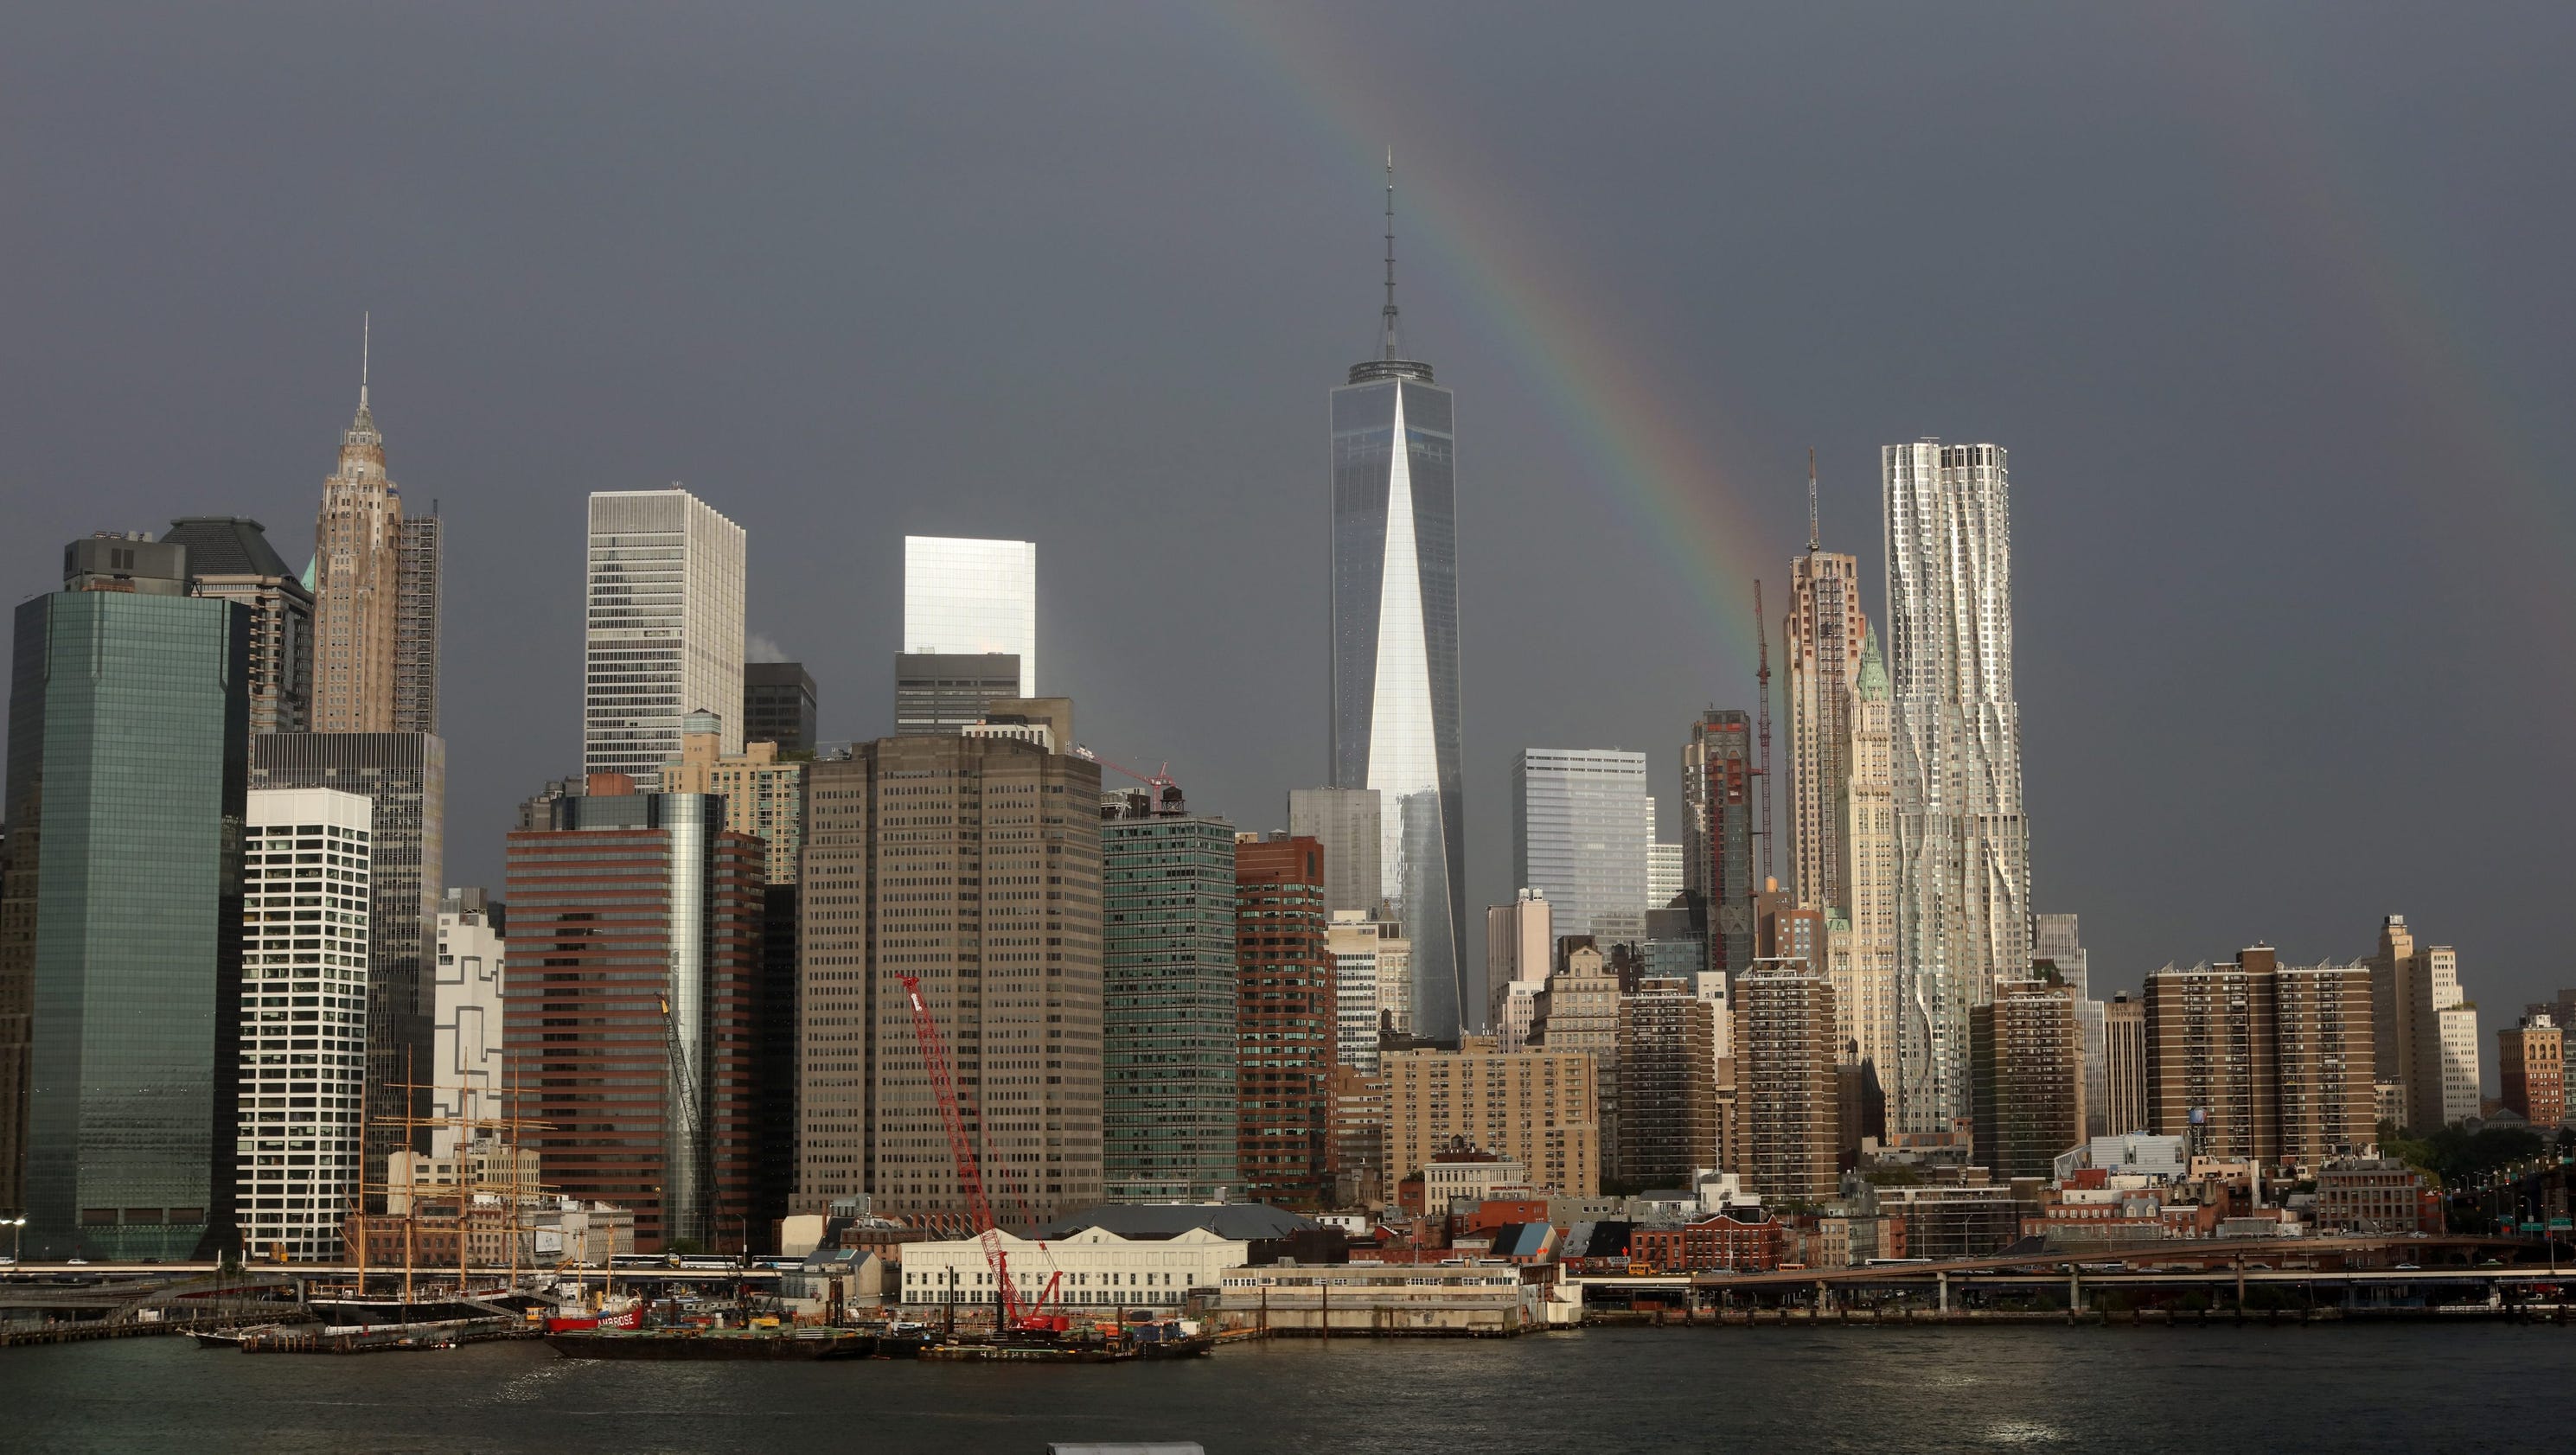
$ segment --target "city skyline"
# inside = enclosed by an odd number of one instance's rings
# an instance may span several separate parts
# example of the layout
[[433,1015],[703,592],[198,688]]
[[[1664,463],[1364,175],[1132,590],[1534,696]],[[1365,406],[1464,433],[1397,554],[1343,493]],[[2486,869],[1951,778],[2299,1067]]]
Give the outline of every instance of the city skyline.
[[[1321,653],[1284,629],[1257,666],[1230,664],[1242,633],[1173,605],[1212,582],[1274,596],[1287,624],[1321,620],[1311,387],[1349,361],[1375,231],[1375,144],[1393,136],[1428,214],[1409,274],[1408,328],[1473,404],[1459,470],[1474,498],[1462,511],[1469,912],[1509,898],[1504,765],[1532,743],[1645,745],[1658,797],[1671,797],[1670,725],[1705,704],[1751,707],[1749,582],[1714,556],[1704,601],[1616,489],[1626,466],[1568,418],[1505,329],[1482,313],[1469,245],[1444,239],[1435,209],[1491,206],[1492,164],[1406,113],[1364,114],[1372,150],[1254,138],[1261,162],[1238,188],[1185,153],[1135,159],[1191,190],[1180,225],[1213,259],[1237,250],[1243,198],[1287,198],[1277,311],[1097,326],[1139,296],[1112,263],[1098,304],[1030,315],[1025,366],[976,388],[937,361],[980,347],[949,324],[937,352],[900,308],[871,330],[916,373],[851,431],[824,422],[848,382],[791,329],[742,335],[695,284],[598,332],[598,297],[560,292],[567,310],[497,332],[418,251],[362,248],[376,224],[337,218],[287,251],[314,283],[273,323],[203,298],[160,312],[155,348],[72,352],[44,399],[155,397],[160,418],[136,433],[37,419],[12,516],[28,525],[17,577],[41,585],[59,539],[207,511],[258,517],[290,558],[346,410],[345,332],[364,307],[389,314],[388,390],[378,407],[407,496],[442,499],[449,561],[444,728],[454,743],[454,882],[498,883],[497,834],[533,782],[574,768],[560,740],[530,747],[515,721],[564,722],[579,628],[559,559],[588,492],[687,479],[755,536],[750,624],[814,667],[830,740],[870,735],[886,717],[892,542],[856,533],[829,496],[897,515],[891,529],[1033,538],[1067,563],[1044,584],[1051,682],[1082,700],[1093,745],[1129,761],[1170,756],[1197,800],[1247,826],[1271,827],[1283,789],[1325,781],[1310,710]],[[2537,669],[2477,655],[2527,635],[2512,591],[2458,592],[2456,545],[2420,529],[2401,484],[2436,474],[2380,406],[2425,381],[2359,371],[2284,326],[2345,297],[2328,277],[2252,314],[2259,376],[2312,378],[2335,423],[2303,404],[2257,426],[2175,363],[2174,339],[2210,326],[2311,244],[2304,236],[2244,235],[2234,168],[2203,160],[2144,179],[2149,196],[2203,198],[2157,236],[2187,249],[2213,224],[2244,240],[2193,305],[2149,273],[2138,288],[2173,324],[2108,300],[2084,332],[2130,341],[2083,390],[2157,399],[2152,415],[2088,404],[1982,343],[1954,383],[1835,347],[1800,352],[1768,305],[1730,290],[1726,346],[1676,343],[1710,317],[1711,289],[1681,287],[1665,249],[1708,225],[1695,211],[1658,225],[1568,187],[1543,149],[1526,176],[1539,247],[1630,349],[1649,418],[1658,392],[1710,393],[1721,409],[1683,448],[1725,462],[1707,492],[1747,513],[1742,554],[1769,576],[1801,539],[1799,454],[1818,443],[1836,542],[1861,556],[1864,604],[1881,610],[1867,455],[1920,432],[2006,442],[2037,491],[2016,502],[2020,699],[2034,719],[2028,777],[2042,905],[2083,912],[2101,994],[2260,936],[2303,958],[2365,954],[2364,917],[2399,911],[2462,942],[2489,1010],[2550,994],[2529,852],[2565,790],[2502,793],[2486,775],[2563,706],[2567,688],[2542,635]],[[2359,726],[2365,692],[2430,698],[2465,671],[2509,694],[2491,712],[2427,715],[2409,750],[2440,813],[2429,834],[2372,849],[2349,792],[2379,752]],[[2324,855],[2286,886],[2241,853],[2176,854],[2235,803],[2306,826]],[[2467,330],[2472,353],[2519,397],[2563,397],[2554,364],[2513,341],[2555,331],[2549,311]],[[945,466],[925,452],[941,393],[1048,423]],[[2342,38],[2304,72],[2337,128],[2377,125]],[[2187,425],[2204,446],[2187,472],[2101,456],[2094,444]],[[1930,304],[1951,325],[2007,296],[1946,244],[1921,257],[1963,295]],[[781,351],[724,390],[681,354],[728,334]],[[2167,741],[2171,703],[2264,692],[2266,712]],[[2219,603],[2193,543],[2269,564],[2251,599]],[[102,279],[167,266],[149,249],[66,269],[63,298],[96,301]],[[1184,533],[1151,574],[1096,571],[1161,520]],[[2370,601],[2317,585],[2297,557],[2331,558],[2389,584]],[[1837,243],[1805,277],[1846,270],[1873,307],[1891,301],[1856,244]],[[1056,383],[1076,333],[1117,388]],[[1423,103],[1475,99],[1458,61],[1426,68]],[[1739,263],[1799,235],[1746,216]],[[2462,319],[2492,318],[2442,265],[2425,265]],[[1797,173],[1730,158],[1731,174],[1779,194]],[[2491,456],[2443,466],[2466,490],[2494,488]],[[1594,251],[1568,254],[1547,233],[1580,214]],[[85,135],[39,175],[125,145]],[[559,276],[564,237],[541,232],[535,277]],[[2401,188],[2418,160],[2373,160],[2374,187]],[[1783,165],[1812,168],[1845,143],[1808,138]],[[1739,384],[1727,368],[1761,356],[1777,366],[1773,383]],[[1940,158],[1970,123],[1940,118],[1922,143]],[[2100,136],[2104,114],[2069,102],[2071,135]],[[1811,335],[1848,341],[1854,312],[1826,312]],[[680,351],[634,349],[631,330],[672,331]],[[1128,442],[1112,469],[1091,467],[1104,429]],[[1670,305],[1677,326],[1635,327],[1644,299]],[[1186,258],[1170,297],[1211,296]],[[2464,134],[2439,120],[2423,154],[2447,154]],[[2180,755],[2154,776],[2132,771],[2148,746]],[[44,302],[29,337],[70,338]],[[2032,357],[2064,360],[2069,342],[2042,330]],[[145,41],[143,73],[166,73],[165,40]],[[316,177],[357,171],[307,154],[297,169]],[[2152,111],[2140,123],[2168,142],[2184,124]],[[918,203],[931,184],[908,170],[890,180]],[[1842,95],[1856,80],[1846,62],[1816,83]],[[1211,491],[1208,458],[1248,462]],[[395,175],[436,191],[441,178],[407,161]],[[2249,370],[2194,350],[2189,370]],[[1128,197],[1126,170],[1085,177]],[[261,275],[229,247],[211,265]],[[2064,221],[2049,241],[2100,244]],[[40,91],[48,115],[80,107]]]

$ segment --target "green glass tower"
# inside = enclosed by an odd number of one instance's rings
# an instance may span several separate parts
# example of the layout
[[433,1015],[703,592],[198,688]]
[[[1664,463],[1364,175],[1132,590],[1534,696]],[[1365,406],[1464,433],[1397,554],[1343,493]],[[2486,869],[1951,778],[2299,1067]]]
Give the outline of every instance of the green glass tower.
[[17,1167],[0,1166],[0,1201],[24,1208],[29,1258],[211,1258],[231,1245],[241,911],[240,860],[248,747],[250,614],[236,602],[154,593],[142,581],[45,594],[16,611],[6,788],[9,846],[0,900],[0,1002],[27,1006],[23,1080],[0,1089],[0,1116],[23,1130]]
[[1225,819],[1165,812],[1139,795],[1112,803],[1119,816],[1103,821],[1103,1190],[1112,1203],[1210,1200],[1238,1182],[1237,1131],[1238,1094],[1235,833]]

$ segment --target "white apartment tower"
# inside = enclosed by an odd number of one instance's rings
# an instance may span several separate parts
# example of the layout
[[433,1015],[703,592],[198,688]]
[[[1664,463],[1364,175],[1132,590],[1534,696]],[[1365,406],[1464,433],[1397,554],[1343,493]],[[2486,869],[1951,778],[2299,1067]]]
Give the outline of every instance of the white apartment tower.
[[647,788],[655,784],[664,761],[680,755],[682,722],[691,711],[720,714],[725,755],[741,752],[746,574],[746,532],[688,491],[676,485],[660,490],[594,492],[589,498],[583,771],[625,773]]
[[247,793],[243,837],[244,890],[236,1202],[242,1236],[252,1252],[297,1261],[337,1262],[343,1255],[342,1223],[359,1197],[364,1124],[370,934],[372,802],[362,795],[329,789],[252,789]]
[[1970,1110],[1968,1011],[1989,1000],[1996,981],[2021,976],[2028,966],[2029,873],[2013,680],[2009,500],[2006,450],[1992,444],[1946,445],[1927,440],[1883,449],[1883,476],[1893,779],[1901,889],[1897,932],[1902,1038],[1900,1075],[1888,1090],[1892,1128],[1920,1132],[1944,1130]]
[[903,654],[912,655],[967,656],[1009,654],[1018,658],[1020,698],[1036,696],[1036,546],[1027,541],[906,536],[905,545]]
[[1642,941],[1648,896],[1646,878],[1654,827],[1653,802],[1647,791],[1646,758],[1641,751],[1527,748],[1514,762],[1514,847],[1520,885],[1545,898],[1552,908],[1556,935],[1591,935],[1602,946]]

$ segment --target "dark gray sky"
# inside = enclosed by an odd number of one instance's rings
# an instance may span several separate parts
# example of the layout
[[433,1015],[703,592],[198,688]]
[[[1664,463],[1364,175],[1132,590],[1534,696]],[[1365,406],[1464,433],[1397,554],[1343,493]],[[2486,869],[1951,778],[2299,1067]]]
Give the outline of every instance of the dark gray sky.
[[1751,705],[1750,571],[1781,581],[1803,534],[1803,451],[1820,450],[1828,543],[1858,551],[1879,614],[1877,447],[1929,434],[2012,449],[2020,695],[2040,907],[2080,912],[2102,987],[2265,937],[2299,958],[2366,953],[2384,911],[2458,947],[2490,1028],[2576,972],[2554,923],[2568,879],[2576,485],[2569,477],[2576,11],[2562,4],[2155,6],[1844,5],[1763,18],[1709,7],[1422,3],[1406,5],[582,5],[21,7],[0,57],[0,480],[14,593],[47,588],[65,537],[211,511],[255,514],[298,561],[354,395],[360,312],[374,311],[376,408],[405,497],[448,518],[449,879],[495,883],[511,804],[576,763],[583,496],[683,480],[750,531],[753,628],[812,666],[831,738],[888,727],[904,532],[1025,536],[1041,543],[1041,688],[1074,694],[1089,744],[1144,769],[1167,758],[1198,804],[1266,828],[1325,764],[1326,390],[1373,337],[1381,146],[1398,151],[1406,342],[1458,391],[1471,889],[1481,903],[1509,892],[1508,756],[1528,744],[1647,749],[1671,829],[1677,743],[1700,705]]

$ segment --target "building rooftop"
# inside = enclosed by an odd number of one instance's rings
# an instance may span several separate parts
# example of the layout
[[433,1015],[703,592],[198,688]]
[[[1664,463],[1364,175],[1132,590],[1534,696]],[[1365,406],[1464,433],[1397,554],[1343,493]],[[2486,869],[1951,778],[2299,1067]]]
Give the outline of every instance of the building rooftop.
[[1202,1227],[1223,1238],[1238,1241],[1276,1240],[1323,1227],[1310,1219],[1266,1205],[1251,1203],[1203,1204],[1109,1204],[1082,1210],[1043,1226],[1038,1235],[1048,1239],[1062,1239],[1089,1228],[1100,1228],[1127,1239],[1169,1238]]
[[175,518],[163,542],[186,545],[190,574],[198,576],[260,576],[295,579],[298,574],[281,558],[267,539],[261,523],[249,518],[208,516]]

